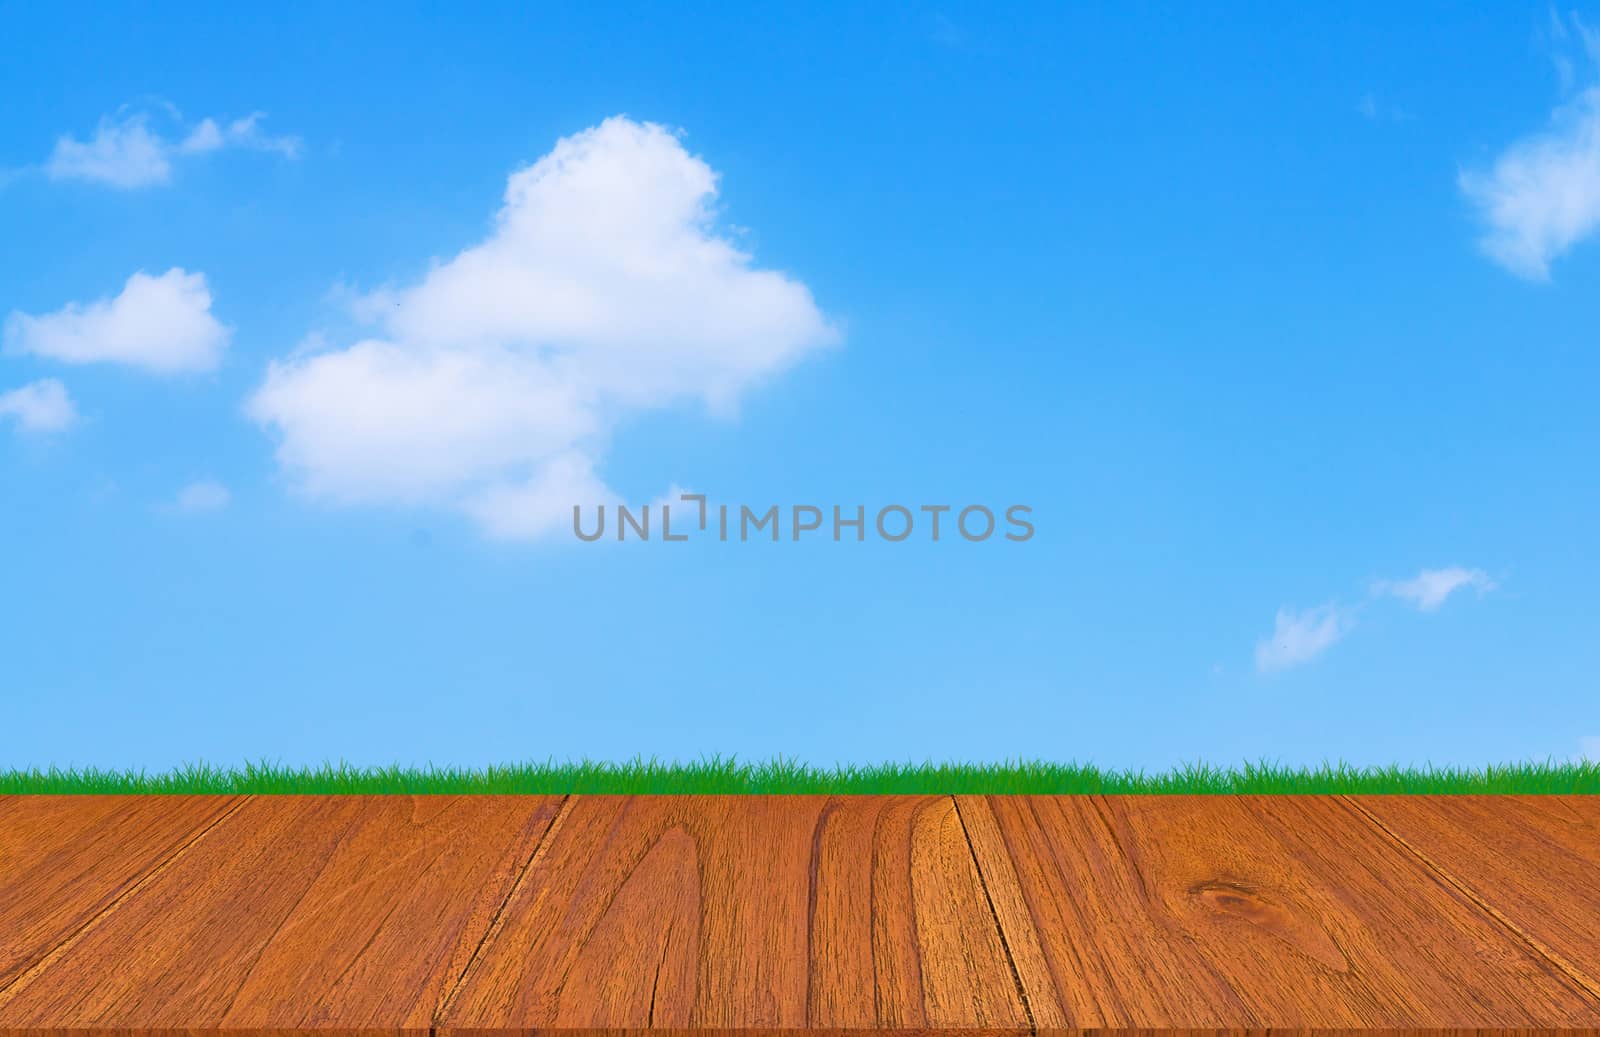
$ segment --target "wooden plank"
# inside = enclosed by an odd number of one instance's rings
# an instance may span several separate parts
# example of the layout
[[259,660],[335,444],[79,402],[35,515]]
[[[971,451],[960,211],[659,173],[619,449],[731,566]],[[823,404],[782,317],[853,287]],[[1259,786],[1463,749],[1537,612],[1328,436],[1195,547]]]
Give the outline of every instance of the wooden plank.
[[1022,1035],[1030,1028],[958,816],[949,797],[587,797],[573,799],[438,1023],[443,1030],[570,1031],[845,1029],[907,1033],[937,1029]]
[[1600,1002],[1345,803],[1326,797],[961,797],[959,803],[1039,1033],[1085,1028],[1212,1029],[1357,1029],[1600,1028]]
[[248,800],[166,868],[59,949],[45,968],[0,995],[0,1030],[36,1028],[142,1032],[161,1029],[256,1031],[303,1029],[426,1033],[443,994],[465,969],[516,877],[526,867],[561,801],[543,797],[267,797]]
[[28,969],[135,886],[239,802],[237,797],[0,796],[0,994]]
[[1600,997],[1600,797],[1568,796],[1463,796],[1397,797],[1351,797],[1350,802],[1451,882],[1462,888],[1594,994]]

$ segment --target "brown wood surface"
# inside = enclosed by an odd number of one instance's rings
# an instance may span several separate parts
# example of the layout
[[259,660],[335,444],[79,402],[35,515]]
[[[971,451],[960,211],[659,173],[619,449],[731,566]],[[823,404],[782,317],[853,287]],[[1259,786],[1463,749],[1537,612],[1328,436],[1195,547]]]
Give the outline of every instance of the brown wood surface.
[[117,906],[51,952],[45,967],[0,990],[0,1028],[271,1030],[277,1029],[428,1030],[442,993],[461,973],[559,806],[559,800],[529,797],[262,797],[245,802]]
[[605,1034],[1062,1034],[1070,1032],[1599,1032],[1600,800],[1556,798],[1094,797],[0,797],[0,1037],[106,1037],[183,1031],[219,1037],[376,1035]]
[[1029,1025],[954,805],[948,797],[602,797],[574,800],[439,1022],[442,1028],[738,1030],[792,1028],[1029,1032]]
[[0,993],[64,940],[144,880],[187,843],[241,802],[235,797],[183,797],[157,798],[0,796]]
[[1380,826],[1450,882],[1464,891],[1589,990],[1600,997],[1600,835],[1600,797],[1528,797],[1438,796],[1434,797],[1353,797],[1350,804]]
[[963,797],[959,802],[1039,1031],[1085,1028],[1346,1028],[1596,1027],[1600,1001],[1348,805],[1335,799],[1290,797]]

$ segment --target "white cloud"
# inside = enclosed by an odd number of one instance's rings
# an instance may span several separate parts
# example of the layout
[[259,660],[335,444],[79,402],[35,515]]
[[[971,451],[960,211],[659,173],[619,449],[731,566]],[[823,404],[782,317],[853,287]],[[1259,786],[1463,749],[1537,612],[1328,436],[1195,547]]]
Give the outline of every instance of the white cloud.
[[1273,633],[1256,644],[1255,659],[1258,671],[1266,673],[1301,665],[1317,657],[1347,634],[1354,624],[1354,617],[1350,612],[1335,604],[1331,603],[1298,612],[1281,607],[1277,614]]
[[135,110],[116,119],[103,118],[87,141],[64,135],[58,139],[43,171],[52,179],[72,179],[89,181],[129,190],[169,182],[175,157],[199,154],[231,147],[274,152],[289,158],[299,156],[300,140],[291,136],[268,136],[258,126],[264,115],[260,112],[223,124],[207,117],[184,133],[180,128],[181,139],[173,139],[150,127],[150,114]]
[[1564,45],[1573,40],[1578,43],[1582,52],[1578,57],[1580,61],[1586,58],[1595,65],[1600,65],[1600,27],[1592,27],[1575,11],[1570,16],[1571,28],[1567,20],[1553,7],[1549,10],[1548,39],[1559,50],[1553,55],[1564,86],[1570,88],[1574,80],[1574,61]]
[[380,334],[341,349],[293,355],[272,364],[247,411],[278,435],[277,459],[301,490],[335,503],[443,504],[469,515],[491,536],[521,538],[557,532],[570,522],[571,506],[616,499],[595,472],[610,431],[629,414],[691,400],[729,411],[743,392],[838,338],[803,284],[776,271],[763,270],[713,229],[717,175],[661,126],[616,117],[562,140],[542,160],[511,174],[493,232],[407,288],[374,293],[353,308],[382,323]]
[[[1347,607],[1331,602],[1297,612],[1288,608],[1279,608],[1272,634],[1258,641],[1255,652],[1257,670],[1264,673],[1285,669],[1312,661],[1353,630],[1361,606]],[[1423,569],[1412,579],[1400,581],[1377,581],[1370,586],[1373,597],[1393,597],[1408,602],[1420,611],[1433,612],[1458,590],[1470,587],[1482,594],[1496,588],[1494,581],[1482,570],[1453,566],[1434,570]]]
[[274,136],[263,133],[259,124],[266,114],[257,112],[223,125],[211,118],[202,119],[177,148],[183,153],[203,153],[220,150],[229,146],[276,153],[291,159],[298,158],[302,147],[299,138],[291,136]]
[[43,379],[0,394],[0,418],[13,419],[21,430],[32,432],[45,432],[60,431],[74,424],[77,419],[77,412],[67,391],[60,381],[53,379]]
[[169,143],[149,129],[147,116],[139,112],[118,122],[102,120],[92,138],[82,142],[67,135],[59,138],[45,168],[50,179],[77,179],[95,181],[126,189],[163,183],[170,179]]
[[[1547,280],[1551,262],[1600,229],[1600,86],[1589,85],[1555,110],[1546,129],[1513,143],[1486,169],[1463,171],[1458,186],[1477,209],[1487,228],[1479,243],[1484,252],[1515,275],[1534,280]],[[1569,32],[1566,21],[1552,11],[1549,34],[1554,46],[1569,51],[1568,40],[1576,40],[1580,54],[1555,53],[1564,89],[1571,89],[1578,79],[1577,67],[1585,62],[1600,68],[1600,33],[1573,15]]]
[[534,476],[521,483],[494,483],[478,491],[462,503],[464,511],[477,521],[486,535],[498,539],[530,539],[571,530],[574,507],[581,507],[586,521],[592,525],[598,506],[616,506],[618,499],[594,473],[592,460],[577,451],[547,461]]
[[1379,122],[1405,122],[1410,120],[1409,112],[1393,104],[1379,99],[1379,97],[1371,93],[1366,93],[1359,100],[1355,109],[1368,120]]
[[222,484],[213,480],[200,480],[187,485],[180,490],[174,503],[174,509],[181,513],[194,514],[217,512],[226,509],[231,502],[231,492]]
[[1580,760],[1592,761],[1600,764],[1600,736],[1588,736],[1579,739],[1580,747],[1578,756]]
[[7,351],[29,353],[72,364],[104,362],[121,363],[161,373],[213,370],[218,365],[231,332],[209,313],[212,299],[204,275],[174,268],[155,278],[140,271],[130,276],[119,295],[85,304],[73,302],[57,311],[37,317],[14,310],[6,321],[4,339]]
[[461,349],[406,346],[369,339],[346,349],[275,362],[248,405],[249,414],[280,429],[279,460],[309,493],[341,503],[420,503],[458,497],[459,491],[494,481],[499,474],[549,461],[597,430],[599,419],[581,396],[581,388],[558,377],[537,360],[505,348]]
[[1600,88],[1591,88],[1557,113],[1552,129],[1512,145],[1487,172],[1463,172],[1460,187],[1479,209],[1489,228],[1480,243],[1486,253],[1513,273],[1531,279],[1547,279],[1550,262],[1600,227]]
[[1440,607],[1455,591],[1468,587],[1475,588],[1481,594],[1493,589],[1495,584],[1486,573],[1480,570],[1452,566],[1435,570],[1423,570],[1413,579],[1402,581],[1382,581],[1374,585],[1373,590],[1375,594],[1395,597],[1410,603],[1421,611],[1430,612]]

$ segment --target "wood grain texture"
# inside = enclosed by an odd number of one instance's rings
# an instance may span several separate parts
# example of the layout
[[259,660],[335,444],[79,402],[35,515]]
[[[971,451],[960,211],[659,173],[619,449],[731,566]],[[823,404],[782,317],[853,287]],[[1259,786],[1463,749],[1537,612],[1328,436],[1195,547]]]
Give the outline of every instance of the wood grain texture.
[[236,797],[0,796],[0,995],[71,935],[117,901],[239,802]]
[[439,1022],[442,1030],[675,1031],[809,1029],[838,1031],[1026,1033],[1030,1027],[953,801],[946,797],[594,797],[573,800]]
[[17,982],[0,997],[0,1029],[46,1028],[138,1032],[166,1029],[249,1031],[298,1030],[426,1033],[447,987],[464,971],[516,877],[528,863],[561,801],[542,797],[267,797],[245,802],[141,888],[80,932],[40,971]]
[[1600,1033],[1596,937],[1600,932],[1600,800],[1312,797],[662,797],[0,797],[0,1037],[268,1037],[315,1032],[318,1037],[478,1037],[545,1032],[562,1037],[732,1035],[1054,1035],[1085,1030],[1125,1033]]
[[1395,797],[1350,797],[1348,803],[1390,833],[1449,882],[1461,888],[1590,991],[1600,998],[1600,797],[1562,796],[1497,797],[1469,796]]
[[1341,801],[1319,797],[961,797],[959,803],[1039,1032],[1063,1032],[1077,1028],[1399,1030],[1555,1028],[1592,1030],[1600,1026],[1600,1001],[1466,896]]

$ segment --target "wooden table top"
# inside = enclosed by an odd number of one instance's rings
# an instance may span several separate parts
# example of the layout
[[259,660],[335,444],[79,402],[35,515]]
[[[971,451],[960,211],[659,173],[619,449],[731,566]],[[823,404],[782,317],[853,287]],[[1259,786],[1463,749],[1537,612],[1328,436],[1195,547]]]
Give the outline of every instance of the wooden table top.
[[0,1035],[269,1034],[630,1033],[1061,1034],[1085,1031],[1600,1032],[1600,797],[495,797],[0,797]]

